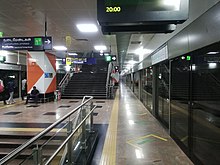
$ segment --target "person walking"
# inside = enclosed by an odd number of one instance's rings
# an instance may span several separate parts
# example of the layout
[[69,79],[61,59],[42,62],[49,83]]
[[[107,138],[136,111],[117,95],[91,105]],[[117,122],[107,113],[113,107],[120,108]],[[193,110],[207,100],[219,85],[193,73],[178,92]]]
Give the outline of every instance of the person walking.
[[27,80],[24,78],[22,81],[22,86],[21,97],[23,101],[24,99],[25,94],[26,96],[26,88]]
[[4,82],[1,78],[0,81],[0,95],[2,98],[2,102],[3,100],[4,105],[6,105],[6,101],[5,96],[6,92],[4,84]]
[[7,104],[11,104],[15,103],[14,99],[13,98],[15,86],[14,80],[11,78],[8,83],[8,91],[10,96],[8,100],[7,101],[6,100]]

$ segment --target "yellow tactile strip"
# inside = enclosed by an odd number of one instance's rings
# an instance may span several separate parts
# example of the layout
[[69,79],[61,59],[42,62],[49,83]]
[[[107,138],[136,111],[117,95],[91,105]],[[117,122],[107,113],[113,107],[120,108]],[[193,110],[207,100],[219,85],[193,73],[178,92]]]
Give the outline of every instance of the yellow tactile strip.
[[116,147],[117,135],[118,119],[119,101],[119,90],[118,92],[117,90],[116,95],[113,105],[113,109],[112,110],[110,119],[108,129],[106,136],[104,145],[100,162],[100,165],[115,165],[116,163]]
[[15,106],[26,103],[23,101],[18,100],[17,102],[17,99],[15,104],[3,105],[4,104],[0,105],[0,109],[8,108],[11,107]]

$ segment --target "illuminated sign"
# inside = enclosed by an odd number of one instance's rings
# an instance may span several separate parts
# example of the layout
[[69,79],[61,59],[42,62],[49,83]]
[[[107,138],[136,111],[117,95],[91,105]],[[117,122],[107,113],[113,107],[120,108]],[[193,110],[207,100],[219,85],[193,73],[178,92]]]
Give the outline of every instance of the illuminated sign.
[[66,58],[66,65],[71,65],[72,63],[72,58]]
[[111,56],[105,56],[105,60],[108,62],[111,62]]
[[186,59],[186,60],[190,61],[191,60],[191,56],[187,56]]
[[121,12],[121,7],[106,7],[106,12],[108,13],[111,12],[109,13],[114,12]]
[[116,55],[108,55],[104,57],[106,58],[105,59],[107,62],[116,61],[117,59]]
[[115,31],[121,32],[125,29],[119,29],[120,26],[125,26],[126,28],[130,27],[139,26],[138,31],[142,31],[147,27],[139,28],[148,25],[153,25],[151,30],[155,29],[155,25],[159,27],[164,24],[165,31],[171,29],[168,25],[172,24],[178,24],[182,23],[188,19],[189,5],[189,0],[97,0],[97,18],[100,25],[107,31],[111,31],[111,29],[107,29],[107,27],[117,28]]
[[6,38],[0,38],[0,50],[10,50],[8,51],[17,50],[27,50],[36,51],[51,50],[52,48],[52,37],[8,37]]
[[3,37],[3,32],[0,32],[0,37]]
[[96,64],[96,58],[74,58],[68,57],[64,59],[62,59],[62,64],[71,65],[72,63],[75,64]]

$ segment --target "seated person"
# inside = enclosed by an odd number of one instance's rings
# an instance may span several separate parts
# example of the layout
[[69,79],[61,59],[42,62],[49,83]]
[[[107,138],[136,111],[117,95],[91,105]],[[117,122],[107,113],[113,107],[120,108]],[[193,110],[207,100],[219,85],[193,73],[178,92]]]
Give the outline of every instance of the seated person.
[[30,95],[27,96],[27,99],[25,104],[27,104],[29,99],[32,98],[34,98],[34,101],[37,105],[39,94],[39,92],[36,88],[36,86],[34,86],[30,94]]

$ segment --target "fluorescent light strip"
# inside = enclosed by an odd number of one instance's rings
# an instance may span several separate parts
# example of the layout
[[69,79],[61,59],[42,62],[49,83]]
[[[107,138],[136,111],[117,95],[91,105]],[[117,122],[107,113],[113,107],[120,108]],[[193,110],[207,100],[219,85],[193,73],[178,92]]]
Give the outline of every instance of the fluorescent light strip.
[[62,51],[66,51],[68,49],[64,46],[55,46],[53,47],[55,50]]
[[76,25],[79,30],[79,31],[84,32],[88,32],[89,33],[93,32],[97,32],[98,30],[97,26],[94,24],[78,24]]
[[107,50],[107,47],[104,45],[98,45],[93,47],[96,49],[94,50],[101,51]]
[[211,55],[212,54],[218,54],[220,52],[208,52],[207,54]]

